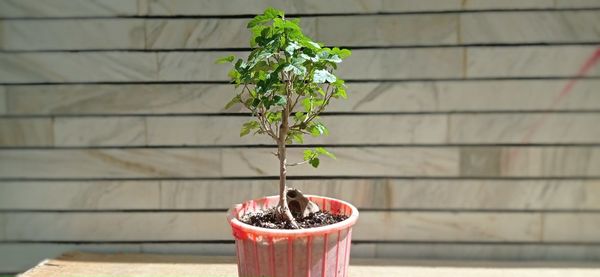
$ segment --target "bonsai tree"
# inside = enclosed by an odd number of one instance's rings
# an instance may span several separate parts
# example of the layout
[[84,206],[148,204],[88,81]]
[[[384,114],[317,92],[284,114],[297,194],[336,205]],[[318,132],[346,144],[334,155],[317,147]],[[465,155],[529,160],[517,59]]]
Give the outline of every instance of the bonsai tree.
[[352,53],[348,49],[328,48],[303,34],[298,19],[288,20],[282,11],[267,7],[264,13],[253,18],[247,25],[251,33],[250,45],[252,50],[246,59],[229,56],[218,59],[217,63],[235,63],[228,75],[236,88],[236,94],[225,107],[227,109],[239,103],[251,112],[253,119],[243,124],[241,128],[240,137],[251,133],[270,136],[277,146],[276,156],[279,160],[279,202],[275,212],[284,220],[288,220],[294,228],[299,228],[289,208],[286,197],[288,190],[286,183],[287,167],[303,164],[309,164],[316,168],[320,163],[320,155],[336,157],[324,148],[305,149],[302,162],[288,163],[286,146],[293,143],[303,143],[305,134],[316,137],[328,134],[328,130],[319,117],[333,98],[347,98],[344,81],[333,74],[338,64]]

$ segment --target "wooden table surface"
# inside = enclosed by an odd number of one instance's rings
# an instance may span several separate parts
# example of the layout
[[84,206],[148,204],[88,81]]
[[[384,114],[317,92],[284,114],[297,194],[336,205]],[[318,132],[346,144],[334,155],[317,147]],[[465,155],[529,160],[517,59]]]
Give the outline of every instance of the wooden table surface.
[[[72,277],[97,276],[193,276],[238,276],[234,257],[216,257],[171,255],[129,254],[101,254],[77,252],[68,252],[56,258],[46,260],[21,275],[26,277],[41,276],[68,276]],[[411,276],[418,277],[459,276],[463,277],[476,276],[554,276],[558,277],[583,276],[600,276],[600,263],[532,262],[490,262],[438,261],[391,260],[373,259],[351,259],[350,276]]]

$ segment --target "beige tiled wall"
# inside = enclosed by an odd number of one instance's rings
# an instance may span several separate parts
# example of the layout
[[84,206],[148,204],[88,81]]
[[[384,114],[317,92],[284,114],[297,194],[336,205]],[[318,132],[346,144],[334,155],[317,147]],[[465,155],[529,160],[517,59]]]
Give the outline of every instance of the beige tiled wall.
[[[322,119],[332,132],[328,137],[306,139],[309,144],[327,144],[338,160],[323,160],[319,169],[291,167],[289,184],[309,193],[337,197],[354,203],[363,212],[354,232],[353,256],[435,259],[475,259],[600,260],[600,66],[596,64],[600,51],[600,1],[537,0],[533,1],[449,0],[406,1],[388,0],[368,1],[174,0],[55,1],[0,0],[0,272],[19,272],[47,257],[71,250],[215,254],[234,254],[224,213],[231,204],[277,192],[277,165],[266,137],[239,137],[239,126],[248,118],[239,107],[223,108],[235,89],[226,83],[228,67],[214,64],[214,58],[232,53],[246,55],[249,35],[244,26],[250,15],[274,5],[300,17],[307,34],[329,45],[354,48],[353,56],[340,66],[339,75],[347,80],[349,100],[334,102]],[[290,160],[301,160],[302,148],[290,148]]]

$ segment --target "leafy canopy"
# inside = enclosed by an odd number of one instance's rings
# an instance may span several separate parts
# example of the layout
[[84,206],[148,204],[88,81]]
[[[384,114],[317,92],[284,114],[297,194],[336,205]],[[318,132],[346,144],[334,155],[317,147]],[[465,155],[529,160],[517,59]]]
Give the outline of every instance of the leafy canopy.
[[[298,19],[288,20],[282,11],[267,7],[264,13],[253,18],[247,25],[251,33],[250,45],[252,50],[246,59],[229,56],[218,59],[216,63],[234,63],[233,67],[228,74],[238,90],[236,94],[224,108],[228,109],[239,104],[251,111],[255,119],[243,124],[240,135],[255,134],[267,134],[277,142],[286,144],[303,143],[305,135],[318,136],[327,135],[329,131],[319,117],[332,98],[347,98],[344,81],[334,74],[338,64],[352,53],[349,49],[327,48],[303,34]],[[322,148],[304,151],[304,160],[316,168],[319,164],[319,155],[325,155],[334,158],[333,154]],[[289,128],[281,128],[284,124]]]

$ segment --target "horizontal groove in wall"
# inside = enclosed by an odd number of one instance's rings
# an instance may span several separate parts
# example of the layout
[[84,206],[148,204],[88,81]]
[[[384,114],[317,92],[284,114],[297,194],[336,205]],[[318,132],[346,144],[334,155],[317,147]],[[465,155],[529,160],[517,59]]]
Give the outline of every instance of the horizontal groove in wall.
[[[345,83],[393,83],[416,82],[454,82],[477,81],[519,81],[542,80],[600,80],[600,76],[575,76],[545,76],[523,77],[503,77],[499,76],[495,77],[483,77],[461,78],[418,78],[396,79],[345,79]],[[75,82],[0,82],[0,85],[9,86],[18,86],[53,85],[120,85],[124,84],[133,85],[176,84],[234,84],[229,81],[222,80],[224,81],[105,81]]]
[[[501,245],[522,246],[526,246],[530,245],[535,246],[600,246],[600,242],[573,242],[569,241],[549,242],[530,242],[508,241],[424,241],[420,240],[410,241],[389,240],[391,241],[379,240],[356,240],[352,239],[352,244],[405,244],[450,245]],[[107,241],[67,241],[35,240],[8,240],[0,241],[0,244],[68,244],[75,245],[98,244],[234,244],[233,238],[232,240],[183,240],[145,241],[141,240]]]
[[[460,110],[438,111],[417,111],[395,112],[324,112],[319,115],[324,116],[379,116],[402,115],[441,115],[464,114],[558,114],[593,114],[600,113],[600,110],[594,109],[584,109],[582,110]],[[249,117],[253,114],[244,112],[238,113],[125,113],[103,114],[25,114],[8,114],[0,115],[0,119],[23,118],[70,118],[93,117]]]
[[[450,10],[426,11],[389,12],[372,12],[358,13],[354,12],[338,13],[289,13],[285,16],[291,18],[314,17],[330,17],[335,16],[339,17],[352,16],[372,16],[377,15],[382,16],[405,15],[449,14],[485,13],[501,13],[524,12],[556,12],[579,11],[593,11],[600,10],[600,7],[580,7],[576,8],[549,8],[497,9],[484,9]],[[27,17],[23,16],[17,17],[0,17],[0,20],[53,20],[76,19],[104,19],[108,20],[113,19],[138,19],[142,18],[153,19],[221,19],[225,18],[234,19],[253,18],[256,14],[235,14],[233,15],[133,15],[111,16],[76,16],[54,17]]]
[[[475,147],[566,147],[577,148],[600,147],[600,142],[598,143],[483,143],[461,144],[425,144],[421,143],[407,144],[304,144],[288,145],[287,148],[307,148],[316,147],[339,148],[381,148],[392,147],[396,148],[400,147],[407,148],[432,147],[438,148]],[[276,144],[249,144],[247,145],[150,145],[128,146],[123,145],[91,146],[0,146],[0,151],[7,150],[58,150],[115,149],[208,149],[225,149],[234,148],[238,149],[257,148],[276,148]]]
[[[324,46],[330,48],[334,47],[343,48],[354,50],[393,49],[408,49],[431,48],[491,48],[514,47],[565,46],[581,46],[600,45],[600,41],[587,41],[585,42],[538,42],[516,43],[487,43],[465,44],[427,44],[405,45],[389,45],[343,46]],[[0,50],[0,53],[4,53],[8,54],[13,53],[76,53],[99,52],[146,52],[153,53],[176,52],[228,52],[251,51],[253,48],[240,47],[238,48],[181,48],[159,49],[144,49],[128,48],[106,49],[51,49],[29,50]]]
[[[447,209],[441,208],[436,209],[428,208],[394,208],[390,209],[378,208],[359,208],[359,212],[399,212],[422,213],[529,213],[552,214],[574,213],[581,214],[596,214],[600,213],[600,209],[494,209],[462,208],[458,209],[454,208]],[[68,210],[62,209],[0,209],[0,213],[225,213],[229,209],[96,209],[92,210],[88,209],[72,209]]]
[[[484,181],[489,180],[499,180],[508,181],[513,180],[524,181],[529,180],[542,181],[565,180],[600,180],[600,176],[554,176],[550,177],[540,176],[533,177],[525,176],[512,176],[504,177],[482,176],[340,176],[311,176],[298,175],[294,176],[287,176],[287,180],[388,180],[386,179],[395,180],[480,180]],[[241,177],[130,177],[112,178],[108,177],[100,178],[0,178],[0,182],[54,182],[58,181],[65,182],[109,181],[202,181],[252,180],[279,180],[279,176],[243,176]]]
[[386,241],[382,240],[357,240],[352,243],[359,244],[376,244],[380,243],[385,244],[425,244],[448,245],[504,245],[519,246],[536,245],[545,246],[543,245],[552,246],[576,246],[574,245],[583,246],[600,246],[600,242],[578,242],[566,241],[544,242],[530,242],[508,241],[417,241],[395,240]]
[[171,240],[159,241],[151,240],[153,241],[137,240],[113,241],[70,241],[38,240],[0,240],[0,244],[13,244],[17,243],[24,244],[73,244],[77,245],[82,244],[159,244],[163,243],[168,244],[179,244],[183,243],[196,244],[202,244],[206,243],[211,244],[232,244],[235,242],[232,240]]

